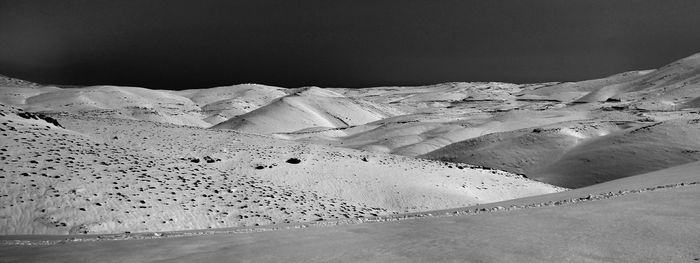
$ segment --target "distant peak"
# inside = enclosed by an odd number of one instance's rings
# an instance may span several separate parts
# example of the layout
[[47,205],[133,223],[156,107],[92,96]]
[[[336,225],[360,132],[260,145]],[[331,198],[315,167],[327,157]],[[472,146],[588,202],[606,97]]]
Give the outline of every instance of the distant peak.
[[696,53],[692,55],[678,60],[671,64],[671,65],[675,64],[679,64],[691,66],[700,66],[700,53]]
[[684,60],[687,59],[692,60],[696,59],[700,59],[700,52],[696,53],[690,56],[685,58]]
[[20,79],[10,77],[0,74],[0,85],[5,86],[39,86],[39,84],[32,82]]

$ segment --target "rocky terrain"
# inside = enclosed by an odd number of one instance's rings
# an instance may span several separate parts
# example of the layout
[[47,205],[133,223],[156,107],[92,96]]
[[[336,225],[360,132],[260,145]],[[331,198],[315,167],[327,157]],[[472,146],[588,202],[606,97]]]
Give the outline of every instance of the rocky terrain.
[[[652,70],[639,70],[581,82],[520,84],[493,82],[439,84],[419,87],[327,88],[316,87],[284,88],[253,84],[176,91],[114,86],[62,87],[3,77],[0,81],[0,242],[1,261],[79,261],[90,255],[105,255],[98,261],[186,261],[235,258],[250,261],[456,261],[468,255],[476,261],[699,261],[698,197],[700,154],[700,53]],[[122,251],[139,251],[135,256],[126,252],[102,253],[115,246]],[[198,246],[179,250],[192,242]]]
[[5,234],[73,234],[163,231],[251,226],[340,219],[376,217],[380,215],[457,207],[558,191],[563,189],[525,179],[518,175],[490,169],[345,149],[301,144],[267,137],[224,130],[215,130],[138,120],[87,117],[68,114],[53,114],[60,126],[45,120],[53,117],[28,118],[26,112],[4,106],[1,118],[4,139],[0,145],[3,194],[0,198],[0,231]]

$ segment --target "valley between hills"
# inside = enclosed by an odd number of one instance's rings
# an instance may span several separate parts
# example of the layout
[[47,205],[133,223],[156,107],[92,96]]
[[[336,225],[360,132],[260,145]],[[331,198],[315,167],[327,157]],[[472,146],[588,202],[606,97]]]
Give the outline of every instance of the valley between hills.
[[163,261],[227,260],[265,262],[294,261],[316,262],[399,261],[458,261],[467,257],[476,261],[609,261],[700,261],[700,194],[700,53],[655,69],[626,72],[594,80],[527,84],[491,82],[462,82],[410,87],[335,88],[331,87],[289,88],[247,84],[188,90],[155,90],[137,87],[109,86],[64,87],[5,77],[0,82],[0,262]]

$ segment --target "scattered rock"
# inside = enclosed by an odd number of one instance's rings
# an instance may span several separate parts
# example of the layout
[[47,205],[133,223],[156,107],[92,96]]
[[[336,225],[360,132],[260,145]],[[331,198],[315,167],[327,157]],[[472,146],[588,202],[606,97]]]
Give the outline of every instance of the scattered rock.
[[203,156],[203,160],[207,163],[212,163],[221,161],[222,160],[218,158],[214,158],[209,156],[205,156],[204,158]]
[[301,163],[301,160],[297,158],[290,158],[285,162],[292,164],[297,164]]
[[19,115],[17,116],[27,119],[42,120],[51,124],[57,127],[63,128],[64,127],[60,124],[59,124],[57,120],[51,117],[46,116],[42,114],[26,112],[21,112],[16,114]]

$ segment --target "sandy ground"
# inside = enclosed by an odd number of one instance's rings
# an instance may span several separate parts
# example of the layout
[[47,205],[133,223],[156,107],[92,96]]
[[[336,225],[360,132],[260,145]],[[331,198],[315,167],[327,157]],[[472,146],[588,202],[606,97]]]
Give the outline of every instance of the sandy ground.
[[129,240],[69,243],[50,246],[5,246],[0,248],[6,262],[42,262],[46,261],[65,262],[122,262],[126,261],[151,262],[235,261],[240,262],[278,262],[282,261],[303,262],[432,262],[436,261],[503,262],[689,262],[700,259],[700,252],[696,249],[700,246],[699,208],[700,184],[696,184],[629,194],[598,200],[553,206],[467,215],[329,227],[322,227],[254,233],[229,234],[142,240]]

